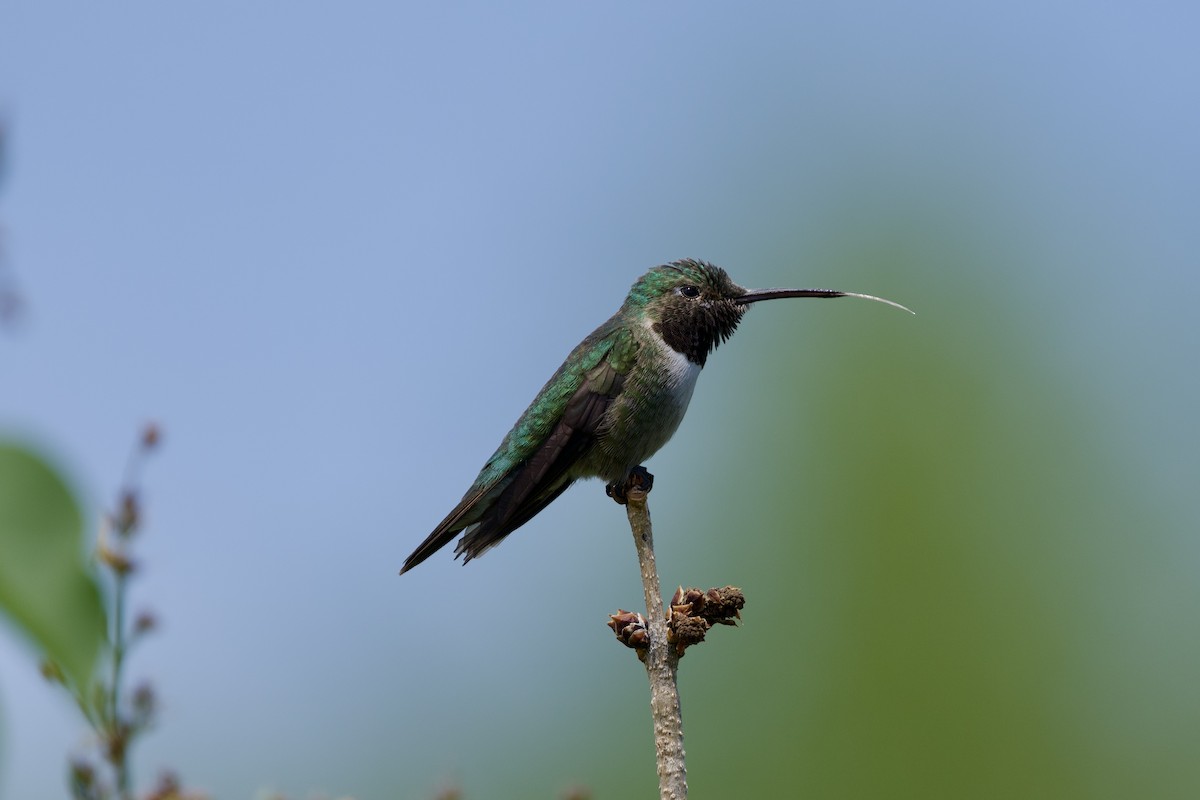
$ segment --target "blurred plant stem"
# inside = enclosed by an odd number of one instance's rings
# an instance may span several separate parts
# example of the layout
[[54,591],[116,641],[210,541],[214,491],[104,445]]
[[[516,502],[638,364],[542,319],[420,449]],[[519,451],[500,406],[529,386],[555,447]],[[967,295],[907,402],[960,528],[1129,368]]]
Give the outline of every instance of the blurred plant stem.
[[[153,724],[156,708],[155,693],[150,684],[142,682],[126,692],[124,672],[129,651],[144,636],[156,627],[155,617],[145,611],[130,619],[128,599],[129,583],[137,567],[131,553],[132,542],[140,528],[142,515],[137,484],[144,459],[159,445],[160,433],[156,426],[147,424],[131,454],[115,509],[104,516],[96,552],[97,561],[111,581],[112,604],[107,623],[108,641],[103,668],[90,680],[78,681],[52,662],[43,664],[43,673],[50,679],[62,684],[73,696],[99,743],[99,760],[108,764],[109,779],[105,777],[89,757],[72,758],[69,774],[71,794],[75,800],[134,800],[134,785],[130,755],[133,742]],[[197,796],[181,794],[175,777],[167,775],[161,781],[150,797],[172,797]]]
[[110,682],[105,696],[96,698],[102,705],[99,716],[103,724],[100,734],[105,745],[104,756],[112,768],[118,797],[122,800],[133,800],[132,769],[129,756],[132,739],[149,725],[153,709],[152,692],[145,686],[136,689],[127,710],[122,699],[125,662],[128,650],[139,634],[149,629],[140,622],[131,628],[128,620],[127,599],[129,580],[135,565],[129,554],[131,540],[140,527],[141,513],[137,481],[144,458],[157,446],[160,434],[156,426],[149,425],[144,430],[130,457],[116,510],[108,516],[108,526],[116,533],[111,547],[102,537],[99,548],[100,561],[111,570],[113,579],[113,611],[110,623]]
[[685,800],[687,796],[686,772],[682,722],[677,683],[679,653],[668,641],[668,629],[654,553],[651,522],[647,502],[647,492],[640,488],[630,488],[627,493],[626,510],[637,550],[646,604],[646,618],[649,630],[649,645],[645,652],[644,662],[649,680],[657,765],[661,800]]
[[126,633],[126,599],[128,583],[128,571],[117,571],[114,577],[114,610],[112,619],[111,684],[108,700],[108,712],[105,720],[109,729],[106,734],[106,739],[109,743],[109,757],[115,772],[118,796],[124,800],[132,797],[131,789],[132,779],[128,756],[127,738],[124,734],[126,727],[120,720],[122,678],[127,645]]

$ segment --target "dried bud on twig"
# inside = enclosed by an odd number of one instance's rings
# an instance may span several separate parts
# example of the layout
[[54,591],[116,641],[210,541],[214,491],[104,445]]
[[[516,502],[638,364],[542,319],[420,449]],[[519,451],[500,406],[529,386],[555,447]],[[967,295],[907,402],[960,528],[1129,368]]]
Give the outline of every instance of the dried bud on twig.
[[706,632],[710,626],[705,620],[697,616],[690,616],[680,611],[671,610],[668,620],[668,641],[675,645],[676,653],[682,657],[686,648],[704,640]]
[[608,625],[614,632],[618,640],[628,647],[639,650],[639,659],[643,656],[644,651],[649,645],[649,636],[645,619],[640,613],[623,611],[619,609],[617,614],[611,615]]
[[700,610],[700,615],[712,624],[737,625],[736,620],[740,618],[740,611],[745,605],[745,598],[740,588],[729,586],[709,589],[705,594],[703,606]]
[[735,625],[746,600],[740,589],[729,586],[703,591],[695,587],[687,588],[680,586],[673,595],[667,615],[669,640],[676,645],[676,653],[681,657],[688,646],[703,641],[707,630],[715,624]]
[[684,610],[683,607],[687,607],[692,615],[697,614],[704,603],[704,593],[697,588],[685,588],[681,586],[678,587],[671,600],[670,604],[673,609]]

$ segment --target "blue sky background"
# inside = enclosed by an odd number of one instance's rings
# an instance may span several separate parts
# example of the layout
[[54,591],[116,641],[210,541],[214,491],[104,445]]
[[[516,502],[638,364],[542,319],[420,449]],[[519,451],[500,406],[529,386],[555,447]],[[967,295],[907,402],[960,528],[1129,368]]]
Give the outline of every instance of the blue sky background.
[[[95,512],[113,495],[136,431],[150,418],[164,426],[166,442],[145,473],[148,526],[134,602],[159,612],[164,628],[133,658],[131,676],[153,676],[164,703],[160,725],[135,755],[143,781],[166,765],[218,797],[252,797],[259,789],[423,798],[451,783],[478,797],[549,797],[578,781],[609,797],[654,786],[643,678],[603,627],[605,615],[641,596],[623,517],[596,483],[579,485],[488,557],[463,569],[444,553],[399,579],[401,561],[456,502],[487,455],[570,348],[618,307],[630,283],[650,265],[687,255],[719,262],[744,286],[826,286],[889,296],[918,310],[917,319],[850,301],[763,306],[710,362],[680,434],[650,465],[659,479],[653,500],[666,582],[737,583],[770,599],[781,558],[747,516],[773,506],[788,519],[820,519],[819,497],[792,495],[819,479],[839,440],[906,393],[928,418],[913,440],[957,466],[975,462],[970,430],[1013,441],[1047,403],[1062,411],[1074,444],[1043,436],[1013,471],[1065,479],[1101,465],[1147,515],[1096,540],[1113,544],[1095,578],[1099,601],[1052,635],[1089,641],[1084,620],[1114,620],[1109,642],[1083,664],[1141,651],[1147,660],[1113,667],[1099,687],[1129,696],[1129,710],[1172,708],[1164,739],[1200,735],[1200,698],[1195,695],[1198,431],[1200,143],[1200,10],[1192,3],[853,3],[736,5],[241,3],[96,5],[47,2],[0,5],[0,103],[10,140],[0,205],[6,262],[26,305],[19,326],[0,337],[0,430],[37,444],[68,472]],[[64,755],[87,741],[71,706],[37,676],[31,651],[8,629],[0,634],[0,798],[61,797]],[[1104,796],[1106,759],[1164,719],[1148,712],[1137,727],[1118,714],[1106,745],[1078,736],[1105,726],[1065,714],[1061,796]],[[721,719],[744,739],[817,736],[803,713],[782,723],[753,716],[756,686]],[[705,735],[706,696],[684,680],[694,786],[721,786]],[[764,636],[751,618],[684,663],[699,685],[738,663],[735,641]],[[1039,503],[1110,519],[1134,506],[1080,477],[1076,493],[1049,492]],[[755,472],[765,452],[799,453],[779,488]],[[1068,515],[1060,561],[1067,572],[1092,546]],[[1200,775],[1176,761],[1165,796],[1194,796]],[[823,402],[821,392],[853,389],[845,371],[891,381]],[[1008,415],[971,419],[965,395],[1002,405]],[[969,372],[926,383],[924,366],[953,362]],[[992,509],[1033,502],[994,486]],[[937,435],[961,411],[964,436]],[[840,490],[868,489],[852,468]],[[610,748],[632,778],[613,779]],[[867,460],[889,441],[861,442]]]

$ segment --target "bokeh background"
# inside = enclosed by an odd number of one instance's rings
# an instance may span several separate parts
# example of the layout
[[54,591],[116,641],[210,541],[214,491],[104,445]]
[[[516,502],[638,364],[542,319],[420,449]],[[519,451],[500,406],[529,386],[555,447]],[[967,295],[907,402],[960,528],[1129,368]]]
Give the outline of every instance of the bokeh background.
[[[652,797],[656,788],[644,672],[604,626],[606,615],[641,598],[625,516],[595,482],[579,485],[495,551],[464,569],[444,553],[399,579],[399,563],[457,501],[484,459],[570,348],[618,307],[630,283],[650,265],[687,255],[716,261],[746,286],[824,286],[881,294],[914,307],[917,318],[863,302],[786,301],[757,307],[709,363],[677,438],[650,463],[660,567],[668,584],[741,585],[749,597],[743,628],[717,631],[684,661],[681,679],[691,784],[696,797],[1104,798],[1200,796],[1199,406],[1200,5],[1182,2],[519,4],[20,2],[0,6],[0,102],[9,136],[0,208],[7,268],[25,304],[19,323],[0,336],[0,426],[64,467],[98,519],[143,421],[158,420],[166,439],[143,477],[148,517],[133,605],[155,609],[164,626],[130,661],[130,679],[153,678],[164,712],[134,759],[145,786],[166,766],[221,799],[262,795],[429,798],[449,786],[472,798],[552,798],[577,785],[602,798]],[[9,625],[0,627],[0,797],[64,797],[65,758],[89,743],[71,704],[37,675],[36,655]]]

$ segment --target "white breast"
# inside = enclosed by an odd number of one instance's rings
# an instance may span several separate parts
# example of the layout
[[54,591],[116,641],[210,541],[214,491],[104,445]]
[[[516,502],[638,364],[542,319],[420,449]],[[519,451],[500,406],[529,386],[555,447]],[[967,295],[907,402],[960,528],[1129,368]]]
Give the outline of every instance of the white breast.
[[652,339],[658,347],[666,363],[668,379],[667,384],[677,404],[681,410],[686,409],[690,401],[698,377],[701,371],[701,367],[687,359],[683,354],[673,350],[647,323]]

